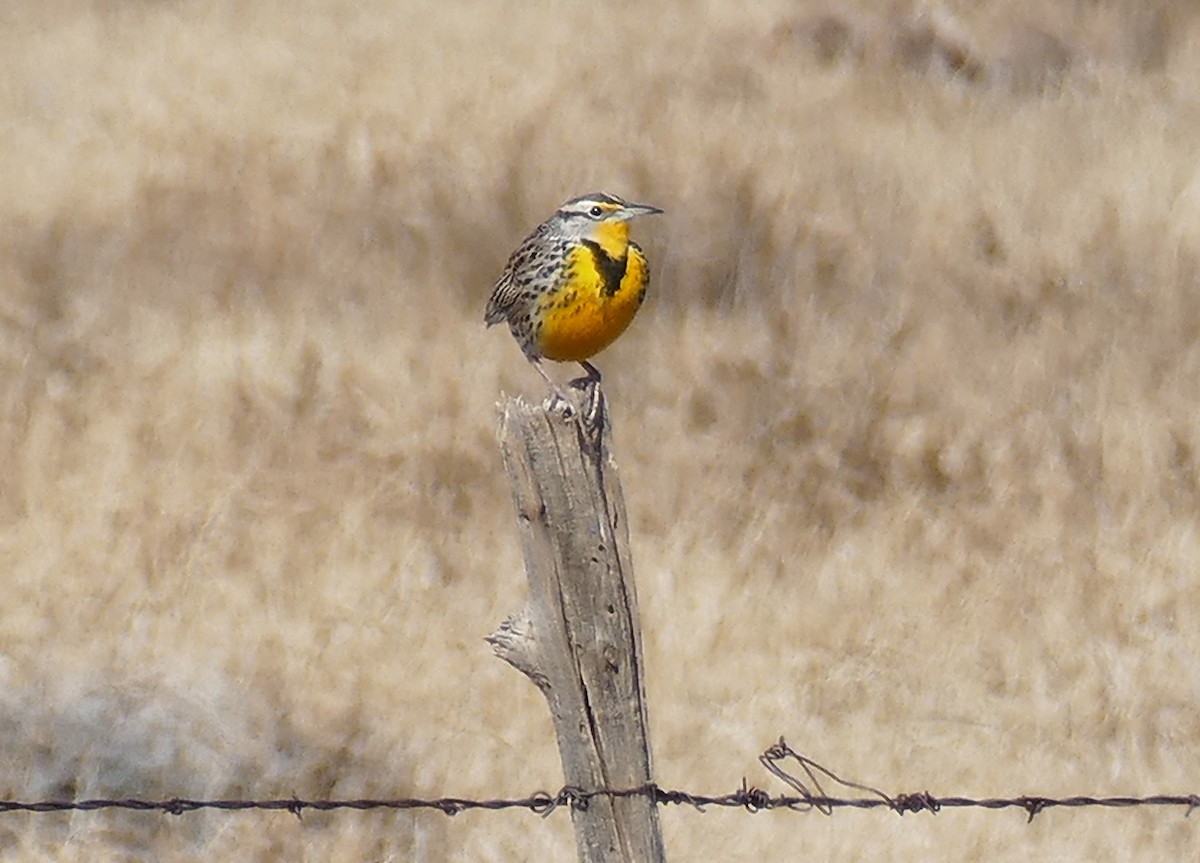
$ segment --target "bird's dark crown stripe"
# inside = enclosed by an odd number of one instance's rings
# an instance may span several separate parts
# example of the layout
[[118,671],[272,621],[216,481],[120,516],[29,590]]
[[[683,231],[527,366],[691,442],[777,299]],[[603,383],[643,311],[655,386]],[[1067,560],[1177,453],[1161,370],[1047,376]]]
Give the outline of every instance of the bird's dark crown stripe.
[[583,195],[565,202],[562,207],[568,207],[586,201],[610,204],[616,206],[623,206],[622,200],[606,193],[593,193],[591,194]]

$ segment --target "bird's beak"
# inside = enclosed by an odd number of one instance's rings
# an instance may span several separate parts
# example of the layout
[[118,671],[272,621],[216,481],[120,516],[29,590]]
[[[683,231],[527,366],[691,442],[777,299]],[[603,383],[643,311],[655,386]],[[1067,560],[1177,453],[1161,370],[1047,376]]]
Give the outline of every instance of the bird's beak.
[[620,212],[620,221],[627,221],[638,217],[664,213],[662,209],[650,205],[640,204],[627,204]]

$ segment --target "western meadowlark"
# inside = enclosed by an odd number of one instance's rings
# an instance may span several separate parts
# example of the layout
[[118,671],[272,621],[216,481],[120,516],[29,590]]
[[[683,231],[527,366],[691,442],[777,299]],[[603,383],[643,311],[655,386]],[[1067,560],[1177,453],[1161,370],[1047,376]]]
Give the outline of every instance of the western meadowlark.
[[598,383],[601,374],[588,360],[613,342],[625,330],[643,302],[649,282],[649,267],[642,249],[629,239],[629,221],[637,217],[664,212],[653,206],[630,203],[610,194],[593,193],[568,200],[549,218],[531,232],[512,255],[493,288],[484,317],[489,327],[505,320],[525,355],[560,399],[572,403],[540,364],[542,359],[580,363],[587,373],[583,383]]

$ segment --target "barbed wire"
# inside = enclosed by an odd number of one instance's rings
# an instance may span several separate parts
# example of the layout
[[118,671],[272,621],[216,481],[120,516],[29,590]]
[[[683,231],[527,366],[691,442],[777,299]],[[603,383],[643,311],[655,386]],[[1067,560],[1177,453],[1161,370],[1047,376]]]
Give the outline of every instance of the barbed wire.
[[[179,797],[161,800],[133,799],[46,800],[34,802],[0,801],[0,814],[16,812],[41,813],[76,811],[127,810],[179,815],[204,810],[233,811],[286,811],[300,818],[305,811],[435,810],[451,816],[469,810],[526,809],[545,817],[562,808],[586,810],[594,798],[648,797],[658,805],[688,805],[702,812],[707,807],[741,808],[751,813],[782,809],[800,812],[816,811],[827,816],[841,808],[890,810],[900,815],[916,811],[935,814],[944,809],[979,808],[988,810],[1021,809],[1027,813],[1027,822],[1050,808],[1186,806],[1185,817],[1200,805],[1200,795],[1102,796],[1083,795],[1061,798],[1024,795],[1010,798],[939,797],[926,792],[889,795],[869,785],[843,779],[807,756],[794,752],[782,738],[759,756],[759,762],[772,775],[797,793],[793,795],[772,795],[743,781],[740,788],[725,795],[705,795],[663,788],[654,783],[623,789],[585,789],[567,785],[554,794],[540,791],[521,798],[477,799],[453,797],[423,798],[307,800],[298,797],[254,800],[232,799],[199,800]],[[845,798],[828,796],[822,785],[823,780],[870,795],[865,797]],[[791,771],[784,766],[794,761]]]

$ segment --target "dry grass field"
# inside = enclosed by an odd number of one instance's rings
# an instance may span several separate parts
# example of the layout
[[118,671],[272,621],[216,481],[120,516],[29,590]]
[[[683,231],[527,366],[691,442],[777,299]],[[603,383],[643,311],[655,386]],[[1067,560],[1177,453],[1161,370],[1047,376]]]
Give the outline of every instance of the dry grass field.
[[[521,795],[562,783],[549,717],[536,690],[492,656],[482,638],[524,600],[519,544],[494,432],[499,394],[545,392],[507,333],[482,328],[482,305],[512,246],[565,197],[601,188],[667,209],[636,227],[655,271],[650,301],[627,335],[601,357],[635,544],[658,780],[667,786],[720,794],[747,780],[779,794],[754,757],[780,736],[843,775],[891,790],[986,796],[1200,792],[1200,14],[1191,3],[1073,0],[608,4],[271,0],[2,0],[0,13],[0,521],[0,797]],[[0,859],[43,861],[191,860],[486,861],[574,859],[569,818],[516,813],[434,814],[0,815]],[[662,818],[671,860],[1188,860],[1200,850],[1197,824],[1177,810],[975,813],[798,815],[667,809]]]

